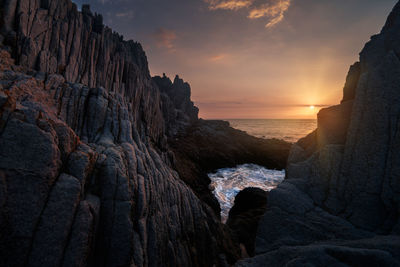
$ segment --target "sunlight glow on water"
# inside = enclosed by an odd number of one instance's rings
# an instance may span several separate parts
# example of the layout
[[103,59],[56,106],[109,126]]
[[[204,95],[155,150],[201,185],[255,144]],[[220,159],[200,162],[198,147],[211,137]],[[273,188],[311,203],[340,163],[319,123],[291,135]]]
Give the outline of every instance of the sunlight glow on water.
[[273,138],[282,139],[288,142],[293,143],[297,141],[301,138],[306,136],[317,128],[317,120],[303,119],[229,119],[225,121],[228,121],[232,127],[244,131],[251,135],[261,138]]
[[235,196],[243,189],[249,187],[257,187],[267,191],[269,191],[277,187],[284,179],[285,175],[285,171],[271,170],[265,168],[254,164],[243,164],[245,165],[240,165],[235,168],[228,168],[220,169],[215,172],[208,175],[212,181],[211,186],[215,188],[213,192],[220,204],[221,208],[221,218],[223,222],[226,222],[230,210],[234,203]]

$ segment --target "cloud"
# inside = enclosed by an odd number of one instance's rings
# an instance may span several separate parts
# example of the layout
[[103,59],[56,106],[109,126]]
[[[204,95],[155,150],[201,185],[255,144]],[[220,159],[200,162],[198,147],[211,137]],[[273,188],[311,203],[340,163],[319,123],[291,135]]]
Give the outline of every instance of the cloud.
[[245,8],[250,9],[247,17],[250,19],[254,19],[267,18],[268,20],[265,26],[266,28],[270,28],[274,26],[283,20],[285,12],[289,9],[292,0],[264,0],[264,4],[256,4],[260,2],[255,2],[255,0],[204,0],[208,5],[209,10],[217,10],[219,9],[236,11],[240,9]]
[[174,42],[177,38],[177,36],[175,32],[174,31],[163,28],[159,28],[154,32],[153,36],[156,41],[156,45],[160,48],[167,48],[168,50],[173,51],[175,50],[174,43]]
[[217,54],[219,55],[211,56],[209,59],[209,60],[215,62],[220,61],[226,58],[228,56],[225,54]]
[[212,10],[224,9],[225,10],[237,10],[243,8],[249,7],[253,2],[253,0],[205,0],[205,2],[209,4],[209,9]]
[[272,27],[283,20],[284,18],[284,13],[288,10],[291,3],[291,0],[272,0],[274,1],[269,1],[269,2],[258,7],[253,8],[250,12],[248,16],[248,18],[253,19],[258,19],[264,17],[269,17],[269,22],[265,25],[267,29],[268,28]]

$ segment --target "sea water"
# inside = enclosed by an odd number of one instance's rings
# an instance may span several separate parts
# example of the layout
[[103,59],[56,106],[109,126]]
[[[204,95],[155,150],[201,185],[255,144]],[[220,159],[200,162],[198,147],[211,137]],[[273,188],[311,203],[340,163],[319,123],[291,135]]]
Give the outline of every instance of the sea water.
[[254,164],[245,164],[235,167],[237,168],[226,168],[217,170],[215,173],[210,173],[209,176],[212,182],[211,185],[214,190],[214,194],[219,202],[221,207],[221,218],[224,223],[226,221],[230,210],[234,203],[235,196],[243,189],[249,187],[255,187],[260,188],[266,191],[270,191],[283,181],[285,175],[285,171],[271,170],[265,168]]
[[[270,191],[279,185],[283,181],[285,174],[285,170],[272,170],[253,164],[246,164],[231,168],[218,169],[215,173],[210,173],[209,176],[212,182],[211,185],[214,189],[213,192],[220,204],[221,208],[221,218],[224,223],[227,220],[228,214],[234,203],[235,196],[242,190],[247,187],[255,187],[260,188],[266,191]],[[227,120],[233,128],[236,128],[246,132],[251,135],[262,138],[275,138],[284,140],[293,143],[315,130],[317,126],[317,120],[252,120],[235,119],[231,120]]]
[[261,138],[275,138],[285,140],[285,141],[294,143],[299,139],[307,135],[317,128],[317,120],[313,119],[229,119],[228,121],[232,127],[246,132],[251,135]]

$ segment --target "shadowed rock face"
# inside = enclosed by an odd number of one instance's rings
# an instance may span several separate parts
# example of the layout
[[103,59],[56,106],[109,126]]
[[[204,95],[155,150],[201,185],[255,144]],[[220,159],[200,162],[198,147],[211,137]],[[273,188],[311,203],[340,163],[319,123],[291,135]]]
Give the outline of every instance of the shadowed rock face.
[[41,72],[51,74],[61,74],[69,82],[86,84],[89,88],[98,87],[105,87],[107,91],[120,93],[127,101],[132,103],[133,118],[139,134],[151,136],[155,141],[159,141],[163,133],[163,126],[160,105],[153,104],[159,102],[159,93],[152,84],[148,68],[146,56],[140,44],[132,41],[123,41],[123,37],[103,25],[101,15],[92,13],[87,5],[82,7],[82,12],[78,11],[76,5],[69,0],[6,0],[1,2],[2,15],[0,25],[5,44],[11,46],[16,63],[28,69],[34,69]]
[[244,245],[249,256],[254,256],[255,239],[259,221],[265,212],[267,204],[267,200],[268,192],[265,191],[259,188],[246,188],[239,192],[235,198],[234,205],[230,211],[227,225],[232,229],[234,238],[236,238],[239,243]]
[[220,212],[220,208],[217,200],[209,188],[211,181],[207,174],[221,168],[232,167],[246,163],[253,163],[273,169],[283,169],[286,164],[291,144],[281,140],[273,139],[262,139],[247,135],[245,132],[229,127],[229,123],[224,121],[211,121],[199,120],[184,132],[169,139],[170,148],[174,153],[174,159],[173,163],[182,180],[191,187],[198,197],[214,209],[215,213],[219,216]]
[[301,266],[307,263],[316,266],[400,266],[400,178],[400,136],[398,131],[400,112],[400,61],[398,56],[400,51],[400,2],[393,10],[380,34],[372,37],[360,54],[360,61],[351,67],[346,81],[343,100],[340,105],[322,110],[318,115],[318,129],[313,133],[294,145],[289,157],[285,181],[269,194],[267,211],[261,221],[258,231],[256,245],[256,257],[240,262],[237,266],[282,266],[286,264]]
[[[70,0],[45,1],[23,0],[0,1],[1,23],[0,80],[0,266],[214,266],[236,261],[240,250],[231,240],[226,230],[210,207],[202,202],[182,180],[172,167],[173,153],[168,147],[166,127],[170,124],[164,118],[163,106],[168,101],[177,110],[190,106],[194,113],[190,117],[191,121],[198,117],[190,100],[190,87],[177,78],[173,86],[185,89],[182,99],[161,92],[149,75],[146,57],[140,45],[131,41],[127,42],[102,24],[102,16],[91,13],[88,6],[83,6],[80,13]],[[6,51],[10,51],[16,60],[15,64]]]
[[[93,14],[86,4],[80,13],[70,0],[6,0],[0,2],[0,234],[0,266],[222,266],[236,261],[240,256],[239,245],[231,239],[227,226],[221,224],[219,218],[219,206],[208,187],[209,180],[206,174],[214,168],[227,167],[237,163],[253,162],[277,168],[284,168],[290,144],[276,140],[260,140],[233,129],[223,122],[206,123],[198,120],[198,110],[190,99],[190,86],[177,76],[173,83],[166,77],[150,77],[145,54],[139,43],[127,41],[103,25],[101,15]],[[208,158],[208,152],[217,152],[212,158]],[[186,157],[194,154],[200,157]]]
[[110,92],[100,87],[90,89],[84,85],[65,82],[63,76],[49,75],[45,80],[39,79],[40,73],[32,72],[32,76],[13,70],[0,70],[0,78],[2,85],[0,96],[0,175],[1,235],[1,266],[129,266],[133,264],[140,266],[172,265],[197,266],[218,264],[220,256],[223,252],[231,262],[235,259],[236,247],[230,242],[225,230],[209,207],[203,204],[168,165],[168,154],[160,152],[145,139],[141,138],[133,121],[130,103],[116,92]]
[[343,91],[343,96],[342,103],[346,101],[353,100],[355,97],[356,92],[356,88],[357,88],[361,73],[361,66],[360,62],[355,62],[350,68],[347,76],[345,85]]
[[198,109],[191,100],[191,89],[189,84],[185,82],[177,76],[175,78],[173,84],[171,81],[164,73],[163,77],[157,76],[152,78],[160,90],[162,99],[162,109],[166,126],[166,131],[169,136],[174,136],[185,131],[189,126],[198,121]]

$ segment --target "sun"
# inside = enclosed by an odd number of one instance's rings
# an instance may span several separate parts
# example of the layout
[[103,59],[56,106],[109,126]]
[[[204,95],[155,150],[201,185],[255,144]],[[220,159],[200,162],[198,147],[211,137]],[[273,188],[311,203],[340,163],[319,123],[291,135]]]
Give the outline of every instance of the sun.
[[316,109],[315,108],[315,107],[316,106],[312,105],[308,107],[312,110]]

